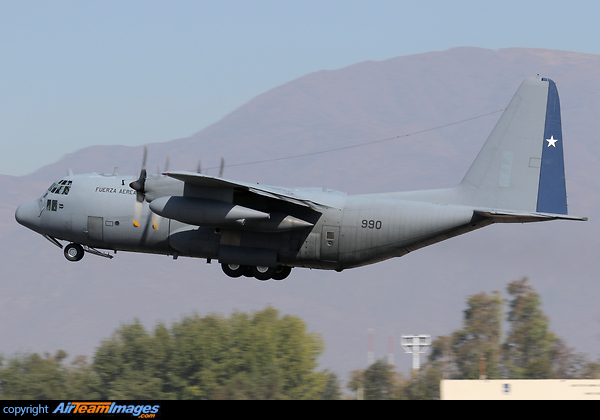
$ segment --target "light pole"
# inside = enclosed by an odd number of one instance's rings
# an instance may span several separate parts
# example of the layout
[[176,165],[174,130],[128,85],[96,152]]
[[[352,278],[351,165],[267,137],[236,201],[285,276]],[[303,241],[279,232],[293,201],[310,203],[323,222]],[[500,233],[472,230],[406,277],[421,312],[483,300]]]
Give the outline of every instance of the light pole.
[[420,366],[420,354],[423,354],[427,352],[428,348],[431,344],[431,336],[426,334],[419,335],[405,335],[401,336],[401,344],[404,349],[406,353],[413,353],[413,370],[419,370]]

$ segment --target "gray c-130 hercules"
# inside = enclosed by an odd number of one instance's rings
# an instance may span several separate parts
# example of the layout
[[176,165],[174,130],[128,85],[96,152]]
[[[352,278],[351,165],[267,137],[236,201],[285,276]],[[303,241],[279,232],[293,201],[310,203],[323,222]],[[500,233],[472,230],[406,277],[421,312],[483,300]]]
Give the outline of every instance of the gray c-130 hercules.
[[234,181],[193,172],[170,171],[158,176],[147,176],[144,161],[140,176],[100,175],[70,175],[54,183],[40,199],[22,204],[14,213],[17,221],[62,248],[61,240],[70,242],[63,251],[67,259],[76,262],[87,252],[112,258],[110,254],[99,250],[118,250],[192,257],[219,260],[224,272],[231,277],[252,276],[261,280],[286,278],[293,267],[340,270],[376,263],[496,223],[521,223],[560,219],[588,220],[567,215],[566,189],[563,154],[563,142],[558,92],[552,80],[538,77],[527,78],[519,88],[460,184],[454,188],[361,195],[352,195],[324,189],[274,187]]

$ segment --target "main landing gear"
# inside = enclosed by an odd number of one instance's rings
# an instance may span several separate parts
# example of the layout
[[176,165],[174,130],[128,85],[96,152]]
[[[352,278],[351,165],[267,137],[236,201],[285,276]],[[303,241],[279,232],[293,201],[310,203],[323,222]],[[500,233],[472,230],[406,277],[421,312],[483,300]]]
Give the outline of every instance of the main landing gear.
[[291,267],[281,266],[272,267],[260,266],[247,266],[236,264],[228,264],[222,263],[221,265],[224,273],[231,277],[239,277],[243,276],[252,277],[262,281],[271,279],[278,280],[283,280],[291,273]]

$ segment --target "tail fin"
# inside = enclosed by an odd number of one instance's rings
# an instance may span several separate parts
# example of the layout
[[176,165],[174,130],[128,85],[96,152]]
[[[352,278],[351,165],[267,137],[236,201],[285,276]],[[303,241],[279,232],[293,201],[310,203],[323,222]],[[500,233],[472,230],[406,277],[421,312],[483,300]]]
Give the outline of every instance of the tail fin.
[[533,77],[525,80],[521,85],[462,181],[461,186],[471,205],[489,208],[567,215],[567,207],[560,106],[556,85],[551,79]]

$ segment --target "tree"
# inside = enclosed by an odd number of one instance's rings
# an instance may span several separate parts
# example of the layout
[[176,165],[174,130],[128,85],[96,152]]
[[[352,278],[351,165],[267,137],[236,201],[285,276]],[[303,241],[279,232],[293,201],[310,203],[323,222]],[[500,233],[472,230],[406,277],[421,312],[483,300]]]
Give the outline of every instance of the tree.
[[162,344],[148,333],[139,320],[135,320],[132,324],[120,326],[110,339],[103,341],[96,351],[94,358],[93,368],[101,383],[102,398],[113,399],[125,399],[162,398],[166,397],[160,378],[157,374],[156,369],[158,362],[153,353],[154,348]]
[[458,378],[467,379],[477,379],[484,375],[489,378],[497,378],[501,376],[499,372],[502,312],[503,302],[497,291],[492,295],[484,292],[470,296],[467,302],[468,307],[464,312],[464,328],[453,333],[452,338],[453,351],[458,372]]
[[0,373],[0,382],[2,385],[2,397],[9,399],[42,399],[61,398],[62,394],[63,384],[62,373],[55,362],[51,360],[43,359],[39,354],[30,354],[28,355],[21,355],[8,360]]
[[320,399],[325,400],[338,400],[342,398],[340,381],[337,375],[333,372],[325,371],[327,379],[327,383],[325,388],[322,393]]
[[431,351],[428,358],[429,368],[434,368],[443,378],[470,379],[477,379],[484,375],[489,378],[496,378],[500,377],[501,326],[503,301],[497,291],[490,295],[483,292],[468,297],[467,308],[464,312],[463,328],[454,332],[449,336],[441,336],[433,341]]
[[364,398],[367,400],[381,400],[390,399],[392,394],[393,380],[393,367],[381,359],[370,365],[364,374]]
[[404,395],[405,399],[414,400],[440,400],[440,381],[443,377],[440,364],[428,362],[423,364],[419,372],[413,374],[408,384],[404,388]]
[[348,388],[353,391],[358,398],[369,400],[382,400],[397,399],[399,394],[398,389],[398,384],[395,372],[392,365],[388,364],[383,360],[377,360],[365,370],[358,370],[351,372],[351,378],[348,384]]
[[432,368],[439,372],[440,379],[454,378],[458,376],[457,372],[456,359],[453,347],[453,340],[451,336],[438,336],[432,343],[427,362],[424,366],[424,368]]
[[[79,374],[85,375],[84,369],[76,366],[70,369],[64,367],[62,363],[67,358],[67,353],[62,350],[58,350],[53,357],[46,353],[43,357],[36,353],[30,354],[18,354],[8,359],[0,358],[0,397],[7,399],[62,399],[67,397],[72,389],[72,385],[79,378],[73,371],[78,370]],[[87,393],[90,388],[82,384],[82,389]]]
[[512,327],[503,346],[503,360],[506,378],[539,379],[555,378],[557,374],[556,364],[559,360],[560,351],[563,344],[561,340],[549,330],[549,319],[542,313],[540,297],[528,283],[527,277],[509,283],[507,290],[512,299],[509,304],[508,321]]
[[100,382],[97,376],[92,369],[92,367],[85,356],[80,355],[74,359],[66,370],[65,398],[82,400],[87,399],[95,400],[100,399],[100,391],[99,393]]
[[[411,386],[412,392],[411,398],[422,396],[432,396],[436,381],[449,378],[460,379],[475,379],[485,372],[487,378],[522,378],[533,379],[556,378],[587,378],[600,377],[599,363],[589,362],[584,355],[575,353],[560,339],[550,331],[548,317],[542,312],[540,296],[528,282],[527,277],[508,284],[507,290],[509,297],[507,318],[510,328],[503,343],[501,329],[504,302],[497,291],[492,294],[480,293],[468,297],[462,328],[447,336],[441,336],[433,341],[428,361],[422,368],[417,383]],[[415,393],[415,388],[428,391]]]
[[580,355],[582,360],[581,361],[581,369],[579,370],[579,374],[576,378],[587,379],[600,379],[600,360],[596,362],[587,361],[584,356]]
[[[102,398],[142,399],[146,398],[209,399],[320,399],[332,384],[332,377],[326,372],[317,372],[317,359],[323,351],[323,344],[320,336],[306,331],[306,326],[301,319],[288,315],[280,316],[279,312],[271,307],[250,315],[236,312],[229,319],[218,315],[201,316],[194,314],[174,323],[170,329],[160,323],[152,333],[146,331],[139,321],[121,327],[99,347],[95,355],[93,367],[101,382]],[[330,388],[327,395],[335,395]]]

